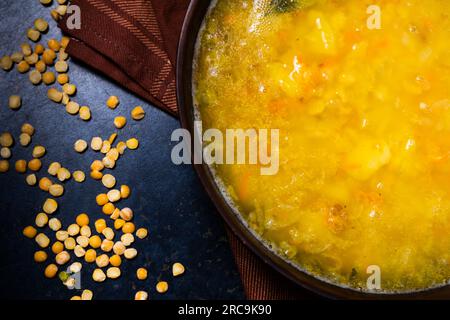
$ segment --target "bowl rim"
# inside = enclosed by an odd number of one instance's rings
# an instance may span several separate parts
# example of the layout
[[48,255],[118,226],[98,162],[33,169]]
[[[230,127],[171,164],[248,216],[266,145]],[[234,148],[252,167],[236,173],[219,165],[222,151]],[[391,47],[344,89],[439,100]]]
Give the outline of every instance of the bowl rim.
[[[275,270],[291,281],[306,289],[325,297],[336,299],[392,300],[415,299],[448,299],[450,295],[450,285],[411,292],[387,293],[381,292],[373,293],[340,286],[320,279],[290,264],[278,254],[268,249],[264,243],[254,235],[252,231],[236,215],[220,190],[214,177],[208,165],[204,164],[192,164],[203,186],[222,218],[235,235],[258,257]],[[182,128],[186,129],[193,137],[194,129],[194,107],[192,93],[192,73],[196,44],[201,25],[211,4],[214,0],[191,0],[184,20],[178,45],[176,68],[176,79],[177,97],[180,121]]]

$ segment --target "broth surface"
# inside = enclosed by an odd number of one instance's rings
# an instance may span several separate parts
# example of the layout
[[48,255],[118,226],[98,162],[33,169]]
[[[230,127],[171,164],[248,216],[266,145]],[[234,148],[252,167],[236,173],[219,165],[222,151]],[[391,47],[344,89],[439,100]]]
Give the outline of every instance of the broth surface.
[[365,290],[369,266],[380,266],[382,290],[391,291],[419,290],[448,283],[450,276],[450,0],[376,0],[381,10],[381,30],[369,30],[367,9],[374,1],[358,0],[258,1],[218,0],[205,22],[199,41],[194,73],[194,99],[205,128],[257,128],[280,129],[280,169],[276,176],[262,176],[257,165],[220,165],[215,168],[240,211],[255,231],[276,246],[278,251],[309,272],[335,283]]

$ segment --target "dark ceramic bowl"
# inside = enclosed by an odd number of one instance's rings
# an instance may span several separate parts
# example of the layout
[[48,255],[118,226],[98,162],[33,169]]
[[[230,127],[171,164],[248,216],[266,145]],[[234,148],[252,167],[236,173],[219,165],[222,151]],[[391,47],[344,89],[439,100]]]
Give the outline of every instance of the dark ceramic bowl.
[[[205,164],[194,166],[204,187],[223,218],[231,229],[243,242],[247,246],[269,265],[289,279],[302,287],[327,297],[341,299],[450,299],[450,287],[446,286],[438,288],[410,293],[393,294],[375,293],[367,293],[335,285],[319,279],[305,272],[277,254],[265,243],[252,232],[228,202],[217,183],[209,167]],[[188,130],[194,137],[194,109],[192,93],[192,75],[196,41],[205,16],[212,1],[206,0],[192,0],[184,22],[178,49],[177,66],[177,91],[180,116],[182,127]]]

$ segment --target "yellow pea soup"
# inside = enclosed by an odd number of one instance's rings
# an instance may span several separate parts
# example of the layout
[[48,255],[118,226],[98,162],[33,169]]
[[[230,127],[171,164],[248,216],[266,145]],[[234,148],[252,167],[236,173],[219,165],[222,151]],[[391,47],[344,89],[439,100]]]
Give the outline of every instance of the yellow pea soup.
[[[293,261],[306,271],[333,283],[367,291],[368,267],[377,265],[381,272],[381,291],[414,291],[446,284],[450,277],[450,2],[446,0],[376,0],[380,15],[368,9],[374,1],[359,0],[275,1],[218,0],[209,12],[200,35],[197,55],[194,65],[194,99],[205,128],[271,128],[280,130],[280,169],[275,176],[262,176],[256,165],[216,165],[215,170],[241,213],[252,229],[276,247],[280,254]],[[371,28],[378,18],[379,28]]]

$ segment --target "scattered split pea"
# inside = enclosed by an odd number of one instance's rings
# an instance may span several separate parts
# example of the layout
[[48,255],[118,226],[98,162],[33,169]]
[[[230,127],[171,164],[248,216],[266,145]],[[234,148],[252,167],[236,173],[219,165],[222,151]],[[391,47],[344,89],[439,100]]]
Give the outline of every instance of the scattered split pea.
[[17,95],[13,95],[9,97],[9,108],[13,110],[18,110],[21,106],[22,104],[21,97]]

